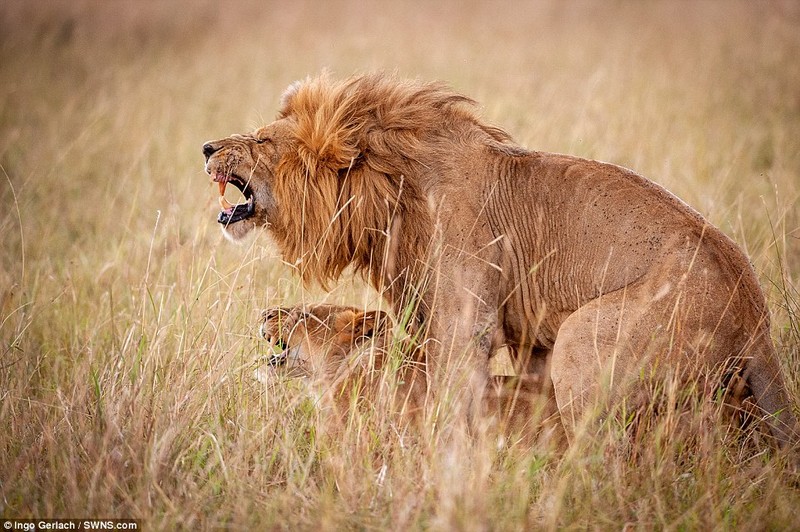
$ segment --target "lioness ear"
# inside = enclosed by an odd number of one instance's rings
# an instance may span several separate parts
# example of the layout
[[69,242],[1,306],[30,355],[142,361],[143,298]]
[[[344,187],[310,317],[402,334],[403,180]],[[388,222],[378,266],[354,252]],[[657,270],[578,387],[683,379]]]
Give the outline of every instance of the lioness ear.
[[354,338],[372,338],[380,335],[390,328],[391,320],[388,314],[382,311],[367,311],[356,315],[354,319],[353,328],[353,334]]

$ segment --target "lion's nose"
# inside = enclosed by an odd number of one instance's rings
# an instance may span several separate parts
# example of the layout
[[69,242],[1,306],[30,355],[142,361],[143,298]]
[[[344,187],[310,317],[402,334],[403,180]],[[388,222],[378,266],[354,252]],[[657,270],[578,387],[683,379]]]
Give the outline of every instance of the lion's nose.
[[207,159],[220,148],[218,147],[213,144],[209,142],[204,144],[202,150],[203,148],[203,153],[206,158]]

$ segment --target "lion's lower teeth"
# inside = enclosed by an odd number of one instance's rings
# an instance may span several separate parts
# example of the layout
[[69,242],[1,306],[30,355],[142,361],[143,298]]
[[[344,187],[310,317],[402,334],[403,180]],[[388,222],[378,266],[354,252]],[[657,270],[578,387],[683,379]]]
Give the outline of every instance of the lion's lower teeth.
[[220,206],[223,210],[227,210],[233,208],[234,206],[228,202],[228,201],[224,196],[220,196],[219,199],[219,204]]

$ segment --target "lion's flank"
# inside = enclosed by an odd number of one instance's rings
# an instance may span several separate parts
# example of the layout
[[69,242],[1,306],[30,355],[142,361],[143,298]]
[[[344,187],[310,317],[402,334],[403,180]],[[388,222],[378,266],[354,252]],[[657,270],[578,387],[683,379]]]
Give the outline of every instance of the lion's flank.
[[304,280],[316,280],[324,284],[337,278],[348,265],[369,277],[375,286],[391,285],[402,275],[410,273],[426,255],[433,225],[426,197],[435,166],[448,158],[457,148],[478,139],[510,147],[510,137],[502,130],[482,123],[473,110],[474,102],[439,83],[420,83],[401,80],[382,74],[370,74],[336,82],[326,75],[293,84],[283,96],[280,118],[291,118],[296,149],[283,159],[277,173],[275,193],[279,200],[301,208],[283,209],[273,228],[288,261],[296,261]]

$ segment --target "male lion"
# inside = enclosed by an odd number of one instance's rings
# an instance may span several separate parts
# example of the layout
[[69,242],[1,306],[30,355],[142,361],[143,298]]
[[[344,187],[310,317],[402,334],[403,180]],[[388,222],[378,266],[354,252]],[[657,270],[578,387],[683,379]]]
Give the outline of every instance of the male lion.
[[[352,307],[322,304],[308,306],[274,307],[263,312],[259,333],[271,346],[270,354],[255,370],[255,378],[265,384],[271,382],[281,369],[286,374],[311,378],[321,395],[326,396],[327,403],[336,405],[340,414],[346,413],[355,392],[372,403],[380,402],[381,394],[392,401],[390,408],[413,420],[418,420],[424,404],[427,386],[425,363],[418,345],[393,337],[391,317],[381,311],[365,311]],[[518,377],[493,376],[483,398],[485,409],[495,425],[507,436],[519,437],[530,444],[536,435],[541,437],[540,442],[559,442],[560,432],[556,410],[545,386],[544,375],[530,374]]]
[[795,441],[797,424],[769,334],[769,314],[755,274],[746,257],[729,238],[665,189],[626,169],[608,163],[522,149],[503,130],[483,123],[471,108],[472,101],[442,85],[398,80],[380,73],[336,81],[325,75],[293,84],[284,94],[277,120],[251,133],[205,143],[206,170],[221,189],[231,183],[243,192],[247,202],[233,206],[225,201],[218,219],[227,235],[238,240],[257,227],[267,227],[289,265],[294,263],[303,279],[327,285],[350,265],[383,294],[399,317],[408,312],[427,340],[426,352],[435,390],[447,385],[465,391],[463,405],[475,405],[488,381],[488,358],[502,345],[508,346],[519,369],[548,367],[561,417],[569,430],[608,393],[611,400],[640,397],[644,380],[661,375],[705,375],[710,388],[733,375],[741,375],[756,404],[772,419],[771,430],[781,446]]

